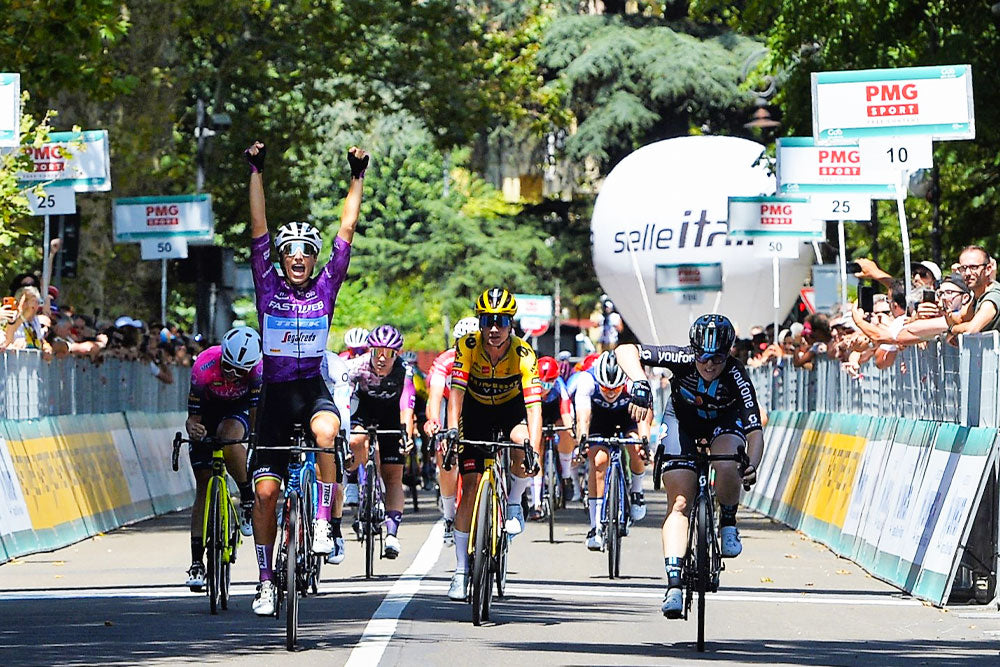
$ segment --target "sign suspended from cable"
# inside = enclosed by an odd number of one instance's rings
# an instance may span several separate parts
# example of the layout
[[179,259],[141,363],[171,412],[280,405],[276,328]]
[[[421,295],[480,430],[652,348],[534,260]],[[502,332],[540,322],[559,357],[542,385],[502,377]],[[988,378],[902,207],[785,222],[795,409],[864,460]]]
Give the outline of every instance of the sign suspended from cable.
[[20,75],[16,73],[0,73],[0,147],[15,147],[19,145],[20,139]]
[[699,304],[703,302],[703,297],[706,292],[720,292],[723,288],[723,268],[721,263],[689,263],[687,264],[658,264],[655,268],[655,285],[657,293],[673,293],[678,304]]
[[70,187],[76,192],[110,191],[111,187],[109,139],[107,130],[78,132],[54,132],[49,135],[50,142],[38,147],[26,147],[22,149],[31,156],[34,166],[32,171],[18,173],[18,180],[23,184],[48,183],[56,187]]
[[813,136],[818,143],[841,143],[845,140],[867,137],[925,135],[935,139],[971,139],[975,137],[975,127],[972,82],[972,69],[970,65],[937,66],[812,73]]
[[781,237],[808,240],[821,240],[825,237],[823,221],[814,217],[809,197],[773,196],[758,196],[756,197],[729,197],[728,236],[734,238],[766,238]]

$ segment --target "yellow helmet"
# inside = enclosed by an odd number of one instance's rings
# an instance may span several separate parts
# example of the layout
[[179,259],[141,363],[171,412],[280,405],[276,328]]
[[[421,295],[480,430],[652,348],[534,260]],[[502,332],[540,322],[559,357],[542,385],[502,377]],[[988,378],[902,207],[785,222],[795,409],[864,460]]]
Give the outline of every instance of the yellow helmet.
[[517,305],[514,295],[502,288],[493,288],[485,291],[481,294],[476,303],[475,309],[476,315],[491,314],[505,314],[513,316],[517,311]]

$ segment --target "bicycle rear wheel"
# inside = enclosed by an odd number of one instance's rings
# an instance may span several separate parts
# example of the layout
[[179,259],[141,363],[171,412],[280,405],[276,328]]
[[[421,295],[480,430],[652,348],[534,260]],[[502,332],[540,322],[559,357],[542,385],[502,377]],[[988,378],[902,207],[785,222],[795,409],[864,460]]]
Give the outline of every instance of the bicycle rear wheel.
[[704,495],[699,495],[697,503],[696,513],[697,529],[696,564],[697,570],[695,580],[697,588],[698,608],[698,627],[697,650],[702,653],[705,649],[705,621],[706,593],[709,589],[710,578],[709,539],[708,527],[709,515],[708,498]]
[[495,547],[497,553],[495,578],[498,598],[503,598],[505,594],[507,576],[509,540],[503,526],[503,517],[498,515],[496,518],[497,526],[497,543]]
[[222,517],[221,512],[222,490],[219,478],[213,478],[210,485],[206,547],[207,563],[207,587],[211,614],[217,614],[220,601],[220,594],[222,575]]
[[472,575],[472,614],[474,626],[480,626],[484,620],[489,620],[490,599],[492,584],[490,573],[491,545],[493,528],[492,523],[494,514],[492,485],[489,480],[485,480],[480,487],[478,512],[476,517]]
[[228,522],[224,528],[227,538],[222,550],[220,586],[220,605],[223,610],[228,610],[229,591],[231,582],[231,566],[236,557],[236,551],[240,543],[239,534],[239,514],[231,499],[227,499],[230,501],[225,504],[227,508]]
[[609,578],[614,579],[618,574],[618,568],[620,560],[621,532],[619,505],[620,503],[617,471],[613,465],[606,480],[607,487],[605,497],[604,511],[607,518],[607,527],[605,536],[607,549]]
[[554,524],[555,510],[558,505],[557,500],[557,493],[558,479],[556,471],[554,450],[550,447],[546,449],[545,458],[544,473],[546,477],[547,503],[546,511],[548,515],[549,539],[550,543],[554,543]]
[[374,463],[370,462],[366,464],[366,478],[364,492],[364,509],[361,514],[363,537],[365,545],[365,574],[367,580],[373,578],[374,571],[376,516],[376,488],[377,480]]
[[301,526],[302,518],[299,514],[300,501],[297,493],[291,492],[287,499],[287,506],[286,523],[288,532],[286,570],[286,650],[293,651],[297,640],[298,610],[298,599],[297,562],[299,557]]

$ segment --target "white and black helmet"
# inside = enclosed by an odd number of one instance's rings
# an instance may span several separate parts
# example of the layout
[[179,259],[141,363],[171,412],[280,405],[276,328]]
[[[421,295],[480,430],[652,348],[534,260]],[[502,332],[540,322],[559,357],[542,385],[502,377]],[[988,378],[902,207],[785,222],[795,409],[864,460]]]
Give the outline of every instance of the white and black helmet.
[[453,338],[457,339],[480,330],[478,319],[474,317],[467,317],[459,320],[453,328]]
[[308,223],[302,222],[290,222],[280,227],[275,238],[275,246],[280,254],[283,247],[288,243],[296,241],[300,241],[313,247],[317,255],[322,251],[322,239],[317,229]]
[[222,358],[225,363],[232,367],[244,370],[249,370],[255,367],[260,361],[262,357],[261,339],[257,331],[247,326],[239,326],[228,331],[223,337],[221,342]]
[[344,336],[344,343],[348,348],[359,349],[368,347],[367,339],[370,333],[368,329],[361,327],[356,327],[347,331]]
[[626,384],[628,379],[618,364],[614,353],[610,351],[605,351],[598,358],[594,364],[594,375],[597,382],[600,386],[613,389],[622,386]]

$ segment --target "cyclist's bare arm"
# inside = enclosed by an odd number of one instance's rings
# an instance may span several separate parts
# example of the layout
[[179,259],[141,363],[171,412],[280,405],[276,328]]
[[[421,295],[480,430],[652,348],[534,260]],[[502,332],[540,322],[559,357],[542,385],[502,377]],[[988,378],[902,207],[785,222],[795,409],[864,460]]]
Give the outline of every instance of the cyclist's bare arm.
[[540,402],[535,402],[526,406],[528,431],[531,447],[537,452],[541,452],[542,428],[542,412]]
[[410,441],[414,439],[416,427],[415,416],[415,412],[411,407],[400,411],[400,423],[404,426],[406,434]]
[[457,429],[459,424],[460,417],[465,395],[465,390],[460,387],[452,386],[447,407],[447,425],[449,429]]
[[195,439],[203,439],[207,433],[207,431],[202,423],[202,419],[201,415],[195,414],[189,414],[185,424],[185,428],[190,438]]
[[[251,237],[256,238],[267,234],[268,230],[265,212],[265,200],[262,176],[262,171],[252,171],[250,178],[250,203]],[[250,155],[256,156],[265,145],[258,141],[246,150]]]
[[585,402],[578,402],[576,406],[577,423],[576,430],[578,438],[582,438],[589,433],[589,429],[592,413],[589,399]]
[[[353,241],[361,206],[364,172],[358,177],[352,176],[347,196],[344,205],[338,237],[349,244]],[[356,147],[351,147],[348,152],[350,161],[352,157],[357,160],[364,160],[369,156],[363,149]]]
[[443,399],[443,387],[432,384],[428,388],[428,396],[426,404],[425,413],[426,420],[424,425],[425,433],[430,436],[442,427],[439,421],[440,417],[441,403]]
[[640,360],[639,353],[639,348],[633,344],[619,345],[615,350],[615,355],[620,367],[630,380],[635,381],[647,379]]

